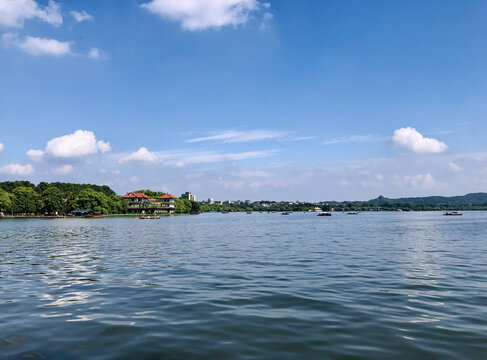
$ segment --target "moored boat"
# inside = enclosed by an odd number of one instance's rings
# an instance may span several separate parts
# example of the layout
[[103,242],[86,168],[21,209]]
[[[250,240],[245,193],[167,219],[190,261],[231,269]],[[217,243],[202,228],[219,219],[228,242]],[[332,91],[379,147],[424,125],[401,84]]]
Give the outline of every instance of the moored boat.
[[331,212],[322,212],[317,215],[318,216],[332,216]]
[[457,211],[448,211],[443,214],[446,216],[462,216],[463,214]]

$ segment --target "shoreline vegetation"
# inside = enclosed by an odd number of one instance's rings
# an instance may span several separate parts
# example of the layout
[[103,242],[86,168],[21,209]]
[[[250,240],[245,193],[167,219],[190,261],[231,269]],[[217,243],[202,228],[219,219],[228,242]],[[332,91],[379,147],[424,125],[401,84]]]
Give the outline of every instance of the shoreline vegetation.
[[[56,182],[52,183],[42,182],[36,185],[28,181],[6,181],[0,183],[0,210],[6,218],[48,218],[65,217],[80,209],[89,210],[99,216],[126,217],[136,217],[142,215],[130,213],[129,202],[118,195],[108,185],[77,184]],[[317,207],[323,211],[431,211],[470,210],[487,210],[487,193],[474,193],[462,196],[446,197],[441,196],[389,199],[382,196],[368,201],[334,201],[311,203],[313,202],[285,202],[263,201],[250,203],[216,204],[201,203],[181,198],[174,199],[175,208],[173,214],[157,214],[163,216],[187,214],[195,214],[206,212],[304,212],[314,211]],[[148,190],[137,190],[153,198],[165,195],[166,193]]]

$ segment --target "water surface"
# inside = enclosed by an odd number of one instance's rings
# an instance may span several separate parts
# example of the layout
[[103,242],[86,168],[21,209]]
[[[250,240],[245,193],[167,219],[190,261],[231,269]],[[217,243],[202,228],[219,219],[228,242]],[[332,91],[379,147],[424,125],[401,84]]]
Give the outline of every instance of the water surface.
[[294,213],[289,216],[277,214],[209,214],[163,218],[159,220],[140,220],[136,218],[0,220],[0,358],[13,359],[389,359],[487,359],[487,212],[467,212],[461,217],[445,217],[439,212],[412,213],[362,213],[358,215],[335,214],[331,217],[318,217],[314,214]]

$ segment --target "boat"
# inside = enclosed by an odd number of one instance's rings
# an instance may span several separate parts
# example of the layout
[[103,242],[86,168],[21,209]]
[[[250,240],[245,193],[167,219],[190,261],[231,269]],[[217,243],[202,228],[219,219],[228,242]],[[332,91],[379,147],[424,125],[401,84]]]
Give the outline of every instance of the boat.
[[463,214],[457,211],[448,211],[443,214],[446,216],[462,216]]
[[252,214],[252,211],[248,211],[245,213],[249,214]]
[[360,213],[357,211],[351,211],[346,214],[351,215],[356,215]]
[[282,212],[281,215],[290,215],[290,212]]
[[143,215],[138,218],[140,219],[145,219],[145,216]]
[[228,211],[222,211],[221,214],[228,214]]
[[317,215],[318,216],[332,216],[331,212],[322,212]]

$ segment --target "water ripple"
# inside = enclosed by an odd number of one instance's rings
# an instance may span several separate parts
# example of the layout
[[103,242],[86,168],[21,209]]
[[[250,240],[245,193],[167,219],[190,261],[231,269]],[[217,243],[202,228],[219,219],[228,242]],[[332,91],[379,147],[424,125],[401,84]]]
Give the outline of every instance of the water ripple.
[[482,212],[469,212],[460,219],[447,219],[439,213],[363,213],[355,217],[336,214],[325,222],[311,214],[293,214],[286,218],[273,214],[207,214],[198,216],[172,217],[150,222],[135,219],[0,220],[0,357],[8,359],[281,359],[414,359],[487,359],[487,273],[486,252],[487,216]]

